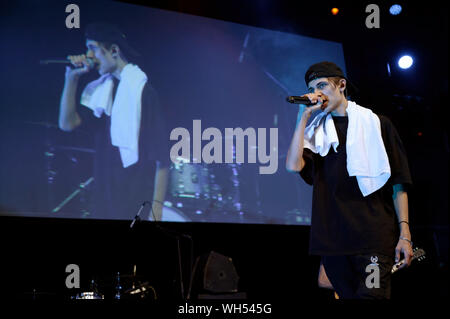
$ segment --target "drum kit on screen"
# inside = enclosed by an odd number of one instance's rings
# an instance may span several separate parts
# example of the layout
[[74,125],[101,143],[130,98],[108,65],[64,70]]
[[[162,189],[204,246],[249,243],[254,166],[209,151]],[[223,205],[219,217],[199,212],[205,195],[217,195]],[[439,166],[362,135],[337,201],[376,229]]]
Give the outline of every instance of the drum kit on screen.
[[[162,220],[173,222],[235,222],[239,223],[252,222],[264,222],[264,218],[259,208],[259,195],[257,190],[258,184],[253,173],[249,175],[245,165],[236,162],[236,147],[232,145],[233,163],[195,163],[195,157],[190,161],[180,157],[171,163],[169,171],[169,184],[163,209]],[[43,122],[25,122],[32,126],[45,130],[45,143],[44,150],[49,203],[51,213],[68,215],[67,211],[73,211],[78,205],[83,219],[90,216],[87,202],[91,200],[92,185],[96,182],[88,171],[84,172],[85,177],[79,180],[69,172],[90,166],[78,164],[81,161],[90,162],[95,154],[95,150],[83,147],[62,145],[56,141],[62,142],[66,140],[58,138],[58,128],[56,124]],[[64,181],[64,194],[61,186],[56,184],[56,180]],[[55,177],[65,172],[68,166],[72,169],[63,176]],[[54,188],[58,188],[59,196],[54,195]],[[242,190],[245,178],[245,193]],[[72,213],[69,217],[78,217]],[[243,170],[247,173],[244,179]],[[67,208],[70,203],[73,207]],[[58,170],[58,166],[64,168]],[[251,198],[247,196],[252,193]],[[40,131],[38,135],[43,135]]]
[[170,167],[170,178],[168,192],[166,199],[166,204],[163,210],[163,221],[183,221],[238,222],[245,222],[246,218],[250,215],[242,203],[241,190],[241,181],[240,172],[242,164],[237,163],[217,164],[192,163],[182,158],[177,158],[176,163],[172,163]]
[[[244,164],[236,162],[236,146],[234,142],[238,143],[238,137],[233,137],[230,151],[232,155],[232,163],[205,163],[197,158],[184,158],[180,156],[172,160],[170,168],[170,179],[166,205],[166,209],[174,209],[188,217],[185,221],[212,222],[234,222],[238,223],[253,222],[261,222],[263,218],[262,214],[257,208],[259,202],[257,196],[247,198],[242,191]],[[250,176],[253,181],[252,186],[246,188],[255,189],[253,193],[257,194],[257,185],[255,177]],[[163,208],[162,221],[171,221]],[[239,136],[241,144],[245,139]]]

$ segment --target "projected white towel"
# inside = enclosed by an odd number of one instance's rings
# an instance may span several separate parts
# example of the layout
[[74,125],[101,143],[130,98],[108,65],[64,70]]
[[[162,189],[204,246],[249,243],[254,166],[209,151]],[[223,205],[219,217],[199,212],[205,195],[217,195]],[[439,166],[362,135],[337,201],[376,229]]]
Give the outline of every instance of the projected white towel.
[[143,71],[137,66],[132,64],[127,64],[123,69],[120,75],[120,80],[115,97],[113,102],[112,94],[114,86],[112,75],[108,74],[102,76],[98,79],[89,83],[83,91],[81,99],[81,104],[93,110],[95,116],[100,118],[103,113],[111,117],[111,140],[113,145],[119,147],[123,167],[127,167],[137,162],[139,158],[138,146],[141,115],[141,96],[143,88],[147,81],[147,77]]

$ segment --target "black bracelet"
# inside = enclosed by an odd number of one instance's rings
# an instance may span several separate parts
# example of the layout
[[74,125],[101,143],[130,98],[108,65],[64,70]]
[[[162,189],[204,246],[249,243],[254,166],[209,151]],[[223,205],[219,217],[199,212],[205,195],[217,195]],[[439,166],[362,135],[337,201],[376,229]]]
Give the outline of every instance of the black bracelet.
[[401,221],[397,224],[405,223],[408,224],[409,227],[409,223],[406,221]]
[[410,244],[413,248],[413,242],[411,240],[401,236],[400,235],[399,239],[404,240],[410,243]]

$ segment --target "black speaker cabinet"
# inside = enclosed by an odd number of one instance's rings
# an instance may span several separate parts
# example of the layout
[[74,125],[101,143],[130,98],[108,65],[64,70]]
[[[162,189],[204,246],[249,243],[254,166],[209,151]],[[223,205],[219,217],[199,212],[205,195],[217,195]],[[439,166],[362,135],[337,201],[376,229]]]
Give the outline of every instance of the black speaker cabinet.
[[234,266],[231,258],[222,255],[213,251],[209,253],[201,256],[197,258],[194,272],[194,284],[195,290],[212,293],[233,293],[238,291],[238,287],[239,277]]

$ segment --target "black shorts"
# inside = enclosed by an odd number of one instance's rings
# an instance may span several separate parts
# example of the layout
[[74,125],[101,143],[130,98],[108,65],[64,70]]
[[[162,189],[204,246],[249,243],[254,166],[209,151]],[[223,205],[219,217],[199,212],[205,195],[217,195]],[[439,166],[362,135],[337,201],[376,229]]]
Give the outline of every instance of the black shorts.
[[[390,299],[391,291],[391,271],[394,261],[394,257],[374,253],[372,254],[349,255],[341,256],[322,256],[322,260],[325,271],[334,289],[341,299]],[[377,277],[375,268],[379,269],[379,281]],[[375,281],[380,284],[378,286]]]

